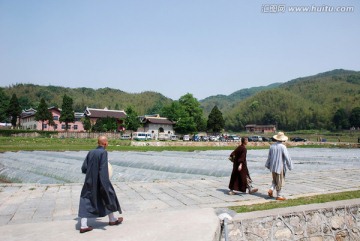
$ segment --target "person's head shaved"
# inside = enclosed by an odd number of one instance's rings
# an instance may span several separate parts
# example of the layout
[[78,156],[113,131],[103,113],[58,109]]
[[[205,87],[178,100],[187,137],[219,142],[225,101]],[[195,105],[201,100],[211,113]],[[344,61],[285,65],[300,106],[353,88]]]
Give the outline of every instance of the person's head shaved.
[[105,136],[99,136],[98,139],[98,145],[101,146],[106,147],[108,143],[107,137]]

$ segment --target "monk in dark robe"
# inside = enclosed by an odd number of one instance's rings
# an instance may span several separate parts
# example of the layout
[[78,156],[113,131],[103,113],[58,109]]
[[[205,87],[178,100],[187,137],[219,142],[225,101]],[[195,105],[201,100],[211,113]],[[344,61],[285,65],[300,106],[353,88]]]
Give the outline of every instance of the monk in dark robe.
[[235,193],[234,191],[246,192],[246,189],[248,189],[250,194],[258,191],[258,189],[252,187],[252,181],[248,170],[246,158],[247,152],[246,146],[248,142],[248,138],[243,137],[242,139],[241,137],[241,145],[238,146],[230,155],[230,157],[233,161],[233,168],[229,184],[229,195],[234,195]]
[[108,215],[109,219],[109,226],[118,225],[123,221],[123,217],[115,218],[114,212],[122,213],[121,208],[114,189],[110,181],[108,163],[108,155],[106,148],[108,145],[108,139],[104,136],[100,136],[98,139],[98,146],[96,149],[89,151],[82,165],[82,173],[86,174],[84,184],[81,192],[80,199],[78,216],[80,217],[81,223],[80,233],[84,233],[93,230],[93,227],[87,225],[87,219],[101,217]]

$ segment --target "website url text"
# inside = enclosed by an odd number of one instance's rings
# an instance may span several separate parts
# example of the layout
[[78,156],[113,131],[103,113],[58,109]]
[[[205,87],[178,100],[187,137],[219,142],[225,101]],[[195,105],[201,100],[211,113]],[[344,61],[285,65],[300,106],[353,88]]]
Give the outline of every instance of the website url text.
[[318,5],[304,6],[288,6],[285,4],[263,4],[261,8],[262,13],[283,13],[287,12],[292,13],[350,13],[355,11],[355,7],[353,6],[336,6],[324,5],[316,6]]

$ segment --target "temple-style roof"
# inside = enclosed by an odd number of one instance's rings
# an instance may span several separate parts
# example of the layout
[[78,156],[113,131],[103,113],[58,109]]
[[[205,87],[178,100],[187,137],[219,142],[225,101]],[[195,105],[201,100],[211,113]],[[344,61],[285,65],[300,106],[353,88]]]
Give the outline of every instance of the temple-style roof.
[[147,120],[147,122],[154,124],[168,124],[172,125],[176,123],[172,121],[171,121],[166,118],[159,118],[150,117],[146,118]]
[[126,118],[127,115],[126,114],[124,110],[108,110],[107,108],[103,109],[100,109],[90,108],[88,106],[84,112],[84,115],[93,118],[101,118],[112,117],[117,119],[121,119]]
[[270,124],[272,125],[261,125],[253,124],[249,124],[245,126],[247,128],[256,127],[260,128],[265,127],[275,127],[275,125]]
[[140,121],[143,123],[162,124],[172,125],[176,123],[164,117],[160,117],[160,115],[156,114],[152,115],[148,115],[142,116],[140,117]]

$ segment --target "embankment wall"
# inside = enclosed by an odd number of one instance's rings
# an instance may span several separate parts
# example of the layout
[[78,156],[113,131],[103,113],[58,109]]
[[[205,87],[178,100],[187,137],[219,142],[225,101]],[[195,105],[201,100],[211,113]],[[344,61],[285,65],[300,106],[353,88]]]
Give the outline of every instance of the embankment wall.
[[348,241],[360,241],[360,199],[354,199],[352,200],[341,201],[322,204],[316,204],[287,208],[253,212],[235,215],[231,221],[228,221],[228,233],[230,241],[246,241],[271,240],[275,241],[280,240],[319,241]]

